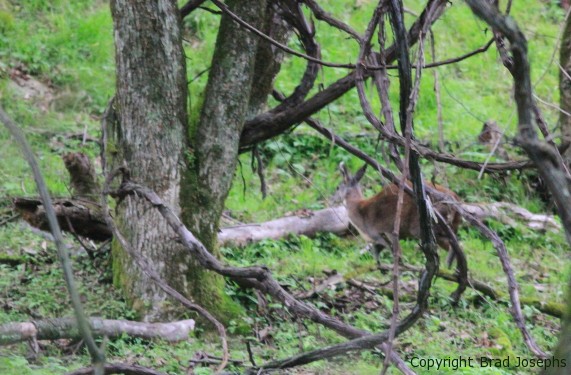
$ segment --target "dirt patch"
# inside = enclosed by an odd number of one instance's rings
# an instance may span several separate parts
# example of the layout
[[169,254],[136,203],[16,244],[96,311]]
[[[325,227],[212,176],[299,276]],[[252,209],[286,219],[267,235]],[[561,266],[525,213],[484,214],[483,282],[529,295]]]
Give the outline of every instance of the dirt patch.
[[47,112],[50,104],[54,98],[54,90],[47,84],[43,83],[27,73],[24,69],[18,67],[10,70],[9,73],[10,80],[8,86],[12,93],[16,96],[32,103],[43,112]]

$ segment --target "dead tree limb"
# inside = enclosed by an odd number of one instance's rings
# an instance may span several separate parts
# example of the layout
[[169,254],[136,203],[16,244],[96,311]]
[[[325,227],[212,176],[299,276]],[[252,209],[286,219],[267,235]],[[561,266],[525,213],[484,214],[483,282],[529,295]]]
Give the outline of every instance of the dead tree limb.
[[[90,200],[80,199],[54,199],[53,204],[55,215],[62,230],[69,232],[74,232],[79,235],[85,237],[98,241],[104,241],[112,238],[112,232],[108,225],[106,224],[100,204],[94,202]],[[46,209],[41,199],[35,198],[22,198],[13,198],[14,208],[18,211],[23,219],[31,225],[42,230],[49,231],[50,227],[46,213]],[[70,222],[73,227],[70,227]]]
[[70,176],[70,185],[73,197],[79,197],[96,200],[100,193],[100,187],[98,183],[94,168],[89,157],[80,152],[67,153],[62,157],[65,166]]
[[[289,308],[296,315],[310,319],[331,329],[347,338],[368,337],[366,341],[374,346],[380,345],[382,348],[386,339],[386,334],[371,335],[368,331],[358,329],[324,313],[312,306],[298,300],[285,290],[281,286],[272,276],[270,271],[265,267],[255,266],[238,268],[223,264],[207,250],[204,246],[183,224],[170,208],[163,204],[162,200],[151,190],[136,184],[125,178],[128,174],[125,169],[121,168],[108,176],[108,182],[119,172],[124,172],[124,179],[118,190],[114,192],[110,192],[105,189],[103,193],[111,193],[114,197],[122,199],[129,195],[135,195],[145,199],[157,209],[176,233],[181,241],[203,267],[236,280],[242,285],[247,285],[269,294]],[[391,351],[389,355],[397,368],[406,374],[413,373],[395,351]]]
[[344,206],[339,206],[316,211],[307,211],[303,215],[297,216],[288,216],[257,224],[248,224],[223,228],[218,235],[218,240],[221,245],[226,246],[243,246],[248,244],[266,239],[277,239],[285,237],[289,235],[300,235],[313,236],[319,232],[328,232],[338,234],[342,234],[347,232],[349,223],[347,213]]
[[[195,320],[187,320],[164,323],[151,323],[121,320],[111,320],[91,317],[89,320],[94,336],[100,337],[105,336],[111,338],[119,337],[124,334],[134,337],[138,337],[146,339],[160,339],[169,342],[176,342],[188,340],[190,332],[195,329]],[[0,325],[0,345],[7,345],[31,339],[43,340],[74,339],[80,339],[81,335],[79,333],[76,320],[72,318],[57,318],[51,319],[18,323],[11,323]]]
[[[251,223],[221,228],[218,237],[219,244],[223,246],[244,246],[266,239],[278,239],[293,235],[304,235],[312,237],[320,232],[326,232],[342,235],[347,232],[349,223],[346,211],[343,206],[337,206],[315,211],[306,210],[301,214],[293,216],[287,216],[260,223]],[[53,203],[58,221],[64,231],[72,231],[66,219],[68,218],[77,234],[96,241],[105,241],[112,238],[112,229],[107,226],[99,204],[82,200],[64,199],[55,199]],[[462,208],[480,220],[494,219],[507,225],[513,226],[519,223],[533,230],[559,232],[562,226],[550,215],[532,213],[522,207],[506,202],[494,202],[492,203],[461,203]],[[39,199],[27,198],[13,198],[14,206],[21,214],[22,218],[34,227],[44,230],[49,230],[42,203]]]
[[[302,215],[284,217],[265,222],[240,225],[222,228],[219,234],[219,243],[223,246],[243,246],[266,239],[279,239],[291,235],[301,235],[312,236],[320,232],[327,232],[342,235],[348,232],[349,223],[346,209],[342,205],[321,210],[313,211],[306,210]],[[493,219],[510,226],[518,225],[518,222],[532,230],[536,230],[557,232],[561,230],[560,224],[551,215],[534,214],[523,208],[507,202],[495,202],[491,203],[461,203],[460,207],[471,214],[479,220]]]

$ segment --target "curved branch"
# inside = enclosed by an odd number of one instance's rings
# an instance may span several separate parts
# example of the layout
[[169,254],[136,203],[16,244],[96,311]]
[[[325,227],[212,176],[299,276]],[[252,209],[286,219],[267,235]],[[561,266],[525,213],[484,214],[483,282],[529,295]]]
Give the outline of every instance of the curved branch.
[[[327,327],[348,338],[363,337],[372,337],[368,331],[358,329],[324,313],[312,306],[298,300],[285,290],[272,276],[270,271],[265,267],[255,266],[238,268],[223,264],[207,250],[204,246],[186,227],[169,207],[165,205],[155,192],[145,187],[136,184],[128,180],[128,173],[125,169],[121,168],[110,175],[109,179],[120,171],[124,174],[123,181],[118,191],[111,194],[115,197],[121,199],[128,195],[134,195],[144,198],[158,210],[178,236],[181,241],[203,267],[218,273],[224,276],[231,277],[241,284],[256,288],[261,291],[269,294],[277,300],[281,302],[296,314],[310,319]],[[408,374],[412,373],[396,353],[391,350],[390,355],[396,366],[402,371]],[[404,327],[408,328],[407,324],[413,323],[406,321]],[[383,345],[383,340],[376,342]]]
[[217,0],[210,0],[214,4],[236,22],[259,37],[271,43],[277,47],[292,55],[303,58],[313,63],[324,66],[338,68],[354,69],[354,65],[350,64],[342,64],[323,61],[310,55],[304,54],[294,50],[283,44],[278,42],[246,22],[229,10],[229,8],[223,3]]
[[189,0],[188,2],[179,9],[181,17],[181,18],[185,18],[187,16],[202,5],[207,0]]
[[[296,124],[301,122],[327,105],[340,97],[355,86],[355,73],[353,72],[333,83],[327,88],[307,100],[292,108],[288,108],[278,113],[268,112],[261,114],[246,122],[240,140],[240,148],[243,152],[255,144],[271,138],[284,132]],[[421,25],[424,24],[429,16],[425,8],[421,15],[414,23],[411,27],[408,33],[408,39],[411,45],[417,42],[420,31]],[[394,45],[387,49],[385,58],[386,64],[395,61],[396,57],[396,50]],[[440,0],[438,2],[438,16],[444,11],[447,2]],[[365,72],[365,79],[372,76],[374,70],[369,70]],[[437,0],[430,0],[427,5],[427,8],[437,1]],[[435,17],[429,20],[431,25],[439,17]]]
[[[279,2],[283,11],[283,18],[298,31],[300,40],[305,50],[309,56],[319,59],[321,55],[319,44],[314,40],[314,31],[307,21],[298,3],[295,1],[288,0]],[[308,61],[306,68],[299,85],[295,88],[294,92],[275,108],[271,110],[272,113],[284,111],[287,108],[294,107],[303,101],[309,92],[313,88],[319,69],[319,64],[312,61]]]
[[324,21],[329,24],[329,25],[345,32],[348,34],[360,43],[362,42],[362,36],[348,25],[336,19],[330,14],[323,9],[316,1],[312,0],[302,0],[311,10],[317,19]]
[[[571,244],[571,190],[567,176],[567,171],[554,147],[538,139],[534,114],[533,92],[531,82],[529,61],[527,55],[527,42],[525,37],[514,20],[501,14],[487,2],[479,0],[467,0],[468,4],[474,13],[496,30],[502,33],[510,42],[512,60],[513,64],[509,70],[513,77],[514,83],[514,93],[518,114],[518,128],[519,132],[518,141],[534,163],[553,196],[557,204],[558,211],[564,225],[567,241]],[[537,345],[529,334],[526,338],[526,343],[532,352],[539,357],[545,357],[545,353]],[[514,313],[522,314],[519,306],[514,306]],[[517,294],[517,289],[513,292]]]

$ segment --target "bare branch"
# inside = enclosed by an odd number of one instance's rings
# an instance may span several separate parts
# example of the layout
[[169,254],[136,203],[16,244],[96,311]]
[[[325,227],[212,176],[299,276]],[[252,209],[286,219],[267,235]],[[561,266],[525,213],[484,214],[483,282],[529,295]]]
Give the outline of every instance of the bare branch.
[[344,31],[360,43],[362,42],[362,37],[354,30],[348,25],[340,21],[324,10],[316,1],[312,0],[302,0],[311,10],[317,19],[324,21],[330,25],[340,30]]
[[[514,96],[517,104],[519,125],[518,123],[519,135],[518,140],[531,159],[535,164],[554,197],[565,228],[568,242],[571,242],[571,192],[569,188],[569,181],[566,177],[560,160],[556,155],[557,150],[538,140],[534,123],[533,103],[529,66],[527,55],[527,43],[525,37],[513,20],[502,15],[491,5],[481,0],[467,0],[469,6],[475,14],[504,35],[510,43],[513,65],[509,69],[514,79]],[[521,321],[518,322],[526,343],[532,352],[539,357],[547,357],[545,353],[539,348],[523,324],[523,318],[519,304],[513,304],[514,313],[521,317]],[[517,290],[511,282],[510,287],[510,294],[514,294],[513,302],[517,301]],[[507,269],[502,257],[502,266]],[[507,252],[501,245],[502,252]]]
[[[266,140],[284,132],[293,126],[303,121],[307,118],[344,94],[349,90],[355,86],[355,73],[353,72],[337,81],[311,98],[292,108],[287,109],[278,113],[268,112],[261,114],[246,122],[240,140],[240,147],[241,151],[248,150],[252,145]],[[428,15],[425,9],[418,19],[414,22],[409,31],[408,38],[412,46],[418,39],[418,35],[420,31],[420,25],[427,19]],[[436,3],[439,9],[438,16],[443,12],[447,3],[445,0],[429,0],[427,8]],[[386,56],[386,62],[388,63],[396,59],[395,49],[394,45],[387,49]],[[367,78],[372,76],[374,70],[369,70],[365,73]],[[436,16],[429,20],[431,24],[436,20]]]
[[239,17],[235,14],[223,3],[217,0],[211,0],[220,10],[226,14],[236,22],[245,28],[259,37],[271,43],[275,46],[279,48],[292,55],[303,58],[309,61],[320,65],[329,67],[340,68],[353,69],[355,65],[349,64],[344,64],[334,63],[323,61],[314,57],[296,51],[283,44],[276,41],[256,28],[246,22]]
[[[118,191],[111,194],[121,199],[128,195],[136,195],[145,199],[157,209],[176,233],[181,241],[201,265],[224,276],[232,277],[238,283],[256,288],[261,291],[268,293],[281,302],[297,315],[308,318],[316,322],[324,325],[349,338],[362,337],[376,337],[369,342],[384,346],[385,335],[371,335],[366,331],[358,329],[323,313],[314,307],[298,300],[285,290],[281,286],[272,276],[270,271],[264,267],[255,266],[238,268],[224,265],[206,249],[202,243],[188,230],[170,208],[163,204],[162,200],[152,190],[129,181],[127,171],[123,167],[109,176],[108,180],[119,172],[124,173],[124,179]],[[392,350],[389,354],[398,368],[408,374],[412,373],[396,353]],[[405,320],[402,326],[405,330],[412,322]]]
[[185,18],[187,16],[202,5],[207,0],[189,0],[187,3],[180,8],[180,12],[181,18]]

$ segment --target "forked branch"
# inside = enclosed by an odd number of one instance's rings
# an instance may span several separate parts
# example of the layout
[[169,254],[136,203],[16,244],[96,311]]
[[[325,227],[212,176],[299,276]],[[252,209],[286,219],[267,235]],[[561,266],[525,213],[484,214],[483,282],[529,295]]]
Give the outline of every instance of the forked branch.
[[[234,279],[242,285],[248,285],[269,294],[289,308],[295,314],[302,317],[308,318],[333,330],[347,338],[362,338],[347,342],[349,350],[356,350],[360,348],[370,348],[378,345],[382,348],[387,337],[386,333],[372,335],[367,331],[358,329],[324,313],[312,306],[298,300],[288,292],[272,277],[271,273],[267,268],[258,266],[246,267],[234,267],[223,264],[205,248],[203,244],[188,230],[170,208],[166,206],[158,196],[152,190],[129,181],[127,171],[121,168],[110,175],[124,174],[123,182],[116,192],[107,192],[120,199],[130,195],[135,195],[148,201],[152,206],[158,210],[178,236],[182,243],[198,261],[205,268]],[[402,359],[392,350],[389,355],[395,366],[405,374],[413,374]],[[406,320],[401,327],[403,330],[409,328],[412,321]],[[287,367],[285,362],[276,367]],[[328,358],[311,357],[315,360]],[[263,368],[274,367],[273,365],[262,366]],[[338,349],[335,353],[342,354]]]

